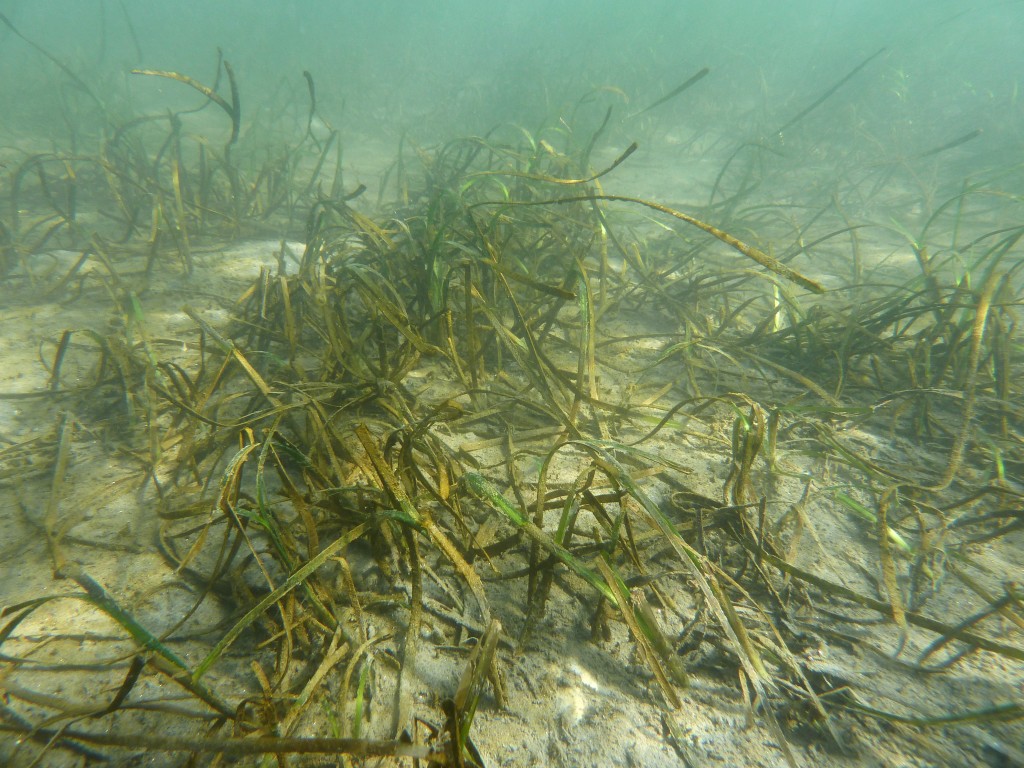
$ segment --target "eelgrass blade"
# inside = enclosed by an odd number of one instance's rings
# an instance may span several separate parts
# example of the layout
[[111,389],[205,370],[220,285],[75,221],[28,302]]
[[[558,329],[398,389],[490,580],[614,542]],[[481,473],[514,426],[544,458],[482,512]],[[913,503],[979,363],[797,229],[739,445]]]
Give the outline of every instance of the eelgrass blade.
[[430,516],[421,514],[409,497],[380,452],[370,431],[364,424],[356,425],[355,431],[385,491],[393,503],[413,525],[422,527],[433,542],[444,554],[469,585],[479,606],[484,621],[490,621],[490,610],[482,582],[479,576],[450,539]]
[[873,60],[886,51],[886,47],[882,47],[874,53],[865,59],[808,106],[801,111],[783,125],[776,131],[776,135],[780,136],[787,130],[798,123],[831,96],[840,88]]
[[677,659],[672,658],[672,652],[657,626],[647,622],[634,609],[628,590],[620,577],[603,558],[598,558],[597,566],[609,587],[617,595],[617,602],[622,616],[641,652],[641,656],[645,659],[669,704],[674,708],[681,707],[681,702],[670,681],[662,662],[669,667],[677,684],[686,685],[686,679]]
[[982,135],[983,131],[980,127],[975,129],[948,142],[917,155],[918,160],[933,156],[962,145]]
[[237,140],[240,128],[240,105],[237,86],[233,71],[228,62],[222,61],[223,65],[229,76],[232,100],[230,104],[214,90],[195,79],[187,75],[172,71],[144,69],[130,69],[131,74],[154,76],[174,80],[192,87],[221,108],[232,119],[232,131],[228,142],[229,146]]
[[1001,276],[993,271],[988,276],[980,294],[972,323],[967,368],[967,377],[963,387],[965,400],[961,416],[961,425],[955,437],[944,473],[933,485],[924,487],[924,489],[936,493],[945,490],[952,482],[960,468],[961,461],[970,436],[971,423],[973,418],[977,395],[976,391],[982,342],[992,303]]
[[370,523],[360,523],[330,544],[290,575],[284,583],[261,600],[242,617],[217,643],[207,656],[198,665],[192,675],[193,680],[199,680],[222,655],[232,643],[268,609],[297,587],[305,582],[310,576],[333,556],[365,533],[370,527]]
[[[829,595],[841,597],[885,615],[890,614],[891,606],[887,603],[861,594],[853,590],[812,573],[770,553],[762,552],[761,556],[764,561],[783,572],[817,587]],[[941,635],[954,638],[964,643],[995,654],[1020,661],[1024,661],[1024,648],[999,642],[973,632],[962,630],[918,613],[907,611],[905,617],[908,624],[918,626]],[[752,555],[757,551],[756,543],[740,539],[739,541]]]
[[233,716],[234,710],[193,678],[185,661],[150,632],[112,598],[100,584],[90,577],[78,563],[65,562],[58,575],[75,580],[87,592],[83,595],[72,595],[64,596],[85,600],[104,612],[127,632],[138,645],[154,653],[151,662],[159,669],[217,711],[224,715]]
[[72,68],[32,40],[24,36],[3,13],[0,13],[0,21],[11,30],[11,32],[54,64],[80,88],[82,92],[89,96],[100,109],[104,109],[104,104],[96,95],[86,82],[79,77]]
[[351,650],[349,644],[341,641],[342,635],[340,625],[335,631],[330,644],[315,672],[295,699],[287,714],[283,717],[278,725],[278,732],[286,736],[290,736],[297,724],[300,716],[312,702],[316,692],[322,685],[326,677],[337,664],[344,660]]
[[473,649],[467,662],[455,694],[451,702],[453,708],[452,717],[458,718],[456,747],[460,752],[466,749],[469,735],[482,692],[483,683],[491,674],[496,674],[495,657],[497,645],[502,629],[499,621],[492,619],[486,630]]
[[486,502],[494,509],[502,513],[509,522],[522,531],[534,542],[550,554],[557,558],[592,586],[614,605],[618,606],[618,598],[599,574],[584,564],[572,554],[557,544],[545,533],[508,502],[483,476],[475,472],[469,472],[464,475],[465,484],[477,497]]
[[903,599],[898,582],[895,565],[890,547],[889,527],[887,522],[889,509],[899,502],[898,487],[890,487],[884,491],[879,501],[876,529],[876,536],[879,544],[883,581],[892,611],[892,617],[905,635],[908,628]]
[[646,107],[630,115],[628,119],[638,117],[671,100],[690,88],[709,74],[710,70],[708,67],[704,67],[677,87],[653,102]]
[[61,417],[57,428],[58,438],[58,449],[53,471],[50,490],[44,514],[43,523],[55,572],[59,571],[66,563],[60,541],[70,526],[68,524],[58,527],[58,516],[60,503],[63,493],[63,487],[70,459],[70,448],[76,421],[69,413]]
[[344,738],[313,738],[264,736],[258,737],[222,737],[206,736],[192,737],[110,732],[91,732],[68,728],[55,729],[41,728],[34,731],[50,740],[60,738],[89,744],[119,747],[142,752],[194,753],[216,755],[230,759],[261,755],[278,756],[290,754],[309,755],[350,755],[354,757],[387,757],[426,761],[430,764],[444,765],[448,757],[445,750],[417,744],[411,744],[404,740],[379,740]]
[[593,194],[532,201],[498,201],[478,203],[473,205],[522,206],[555,205],[586,201],[615,201],[632,203],[652,209],[676,218],[700,229],[713,236],[749,258],[783,278],[795,283],[813,293],[820,294],[826,291],[825,287],[818,282],[805,276],[786,264],[716,227],[688,214],[648,200],[622,195]]
[[661,510],[635,483],[626,471],[603,447],[594,441],[577,440],[570,442],[588,450],[594,457],[594,463],[637,500],[690,571],[705,597],[706,603],[736,651],[743,669],[765,707],[765,715],[770,727],[780,740],[780,747],[791,765],[795,765],[795,761],[770,706],[768,692],[775,687],[773,681],[730,600],[722,589],[705,559],[685,541]]

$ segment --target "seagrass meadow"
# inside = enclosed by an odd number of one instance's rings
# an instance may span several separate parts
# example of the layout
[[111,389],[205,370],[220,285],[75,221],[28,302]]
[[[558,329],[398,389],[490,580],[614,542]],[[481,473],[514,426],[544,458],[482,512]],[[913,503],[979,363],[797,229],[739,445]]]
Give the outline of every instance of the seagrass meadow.
[[[715,27],[695,27],[692,55],[652,71],[674,42],[653,36],[655,12],[560,10],[582,40],[617,22],[635,24],[629,46],[601,57],[538,31],[538,48],[499,48],[492,26],[541,29],[537,8],[452,9],[435,30],[429,10],[366,10],[352,35],[381,34],[388,60],[333,49],[320,70],[283,53],[223,52],[195,31],[203,56],[182,67],[146,33],[149,16],[130,4],[104,2],[88,43],[60,44],[26,11],[0,13],[0,62],[17,74],[0,90],[0,467],[0,763],[13,766],[706,766],[1024,766],[1024,242],[1024,107],[980,72],[949,79],[940,103],[974,105],[925,124],[913,105],[927,64],[868,34],[796,88],[772,80],[786,55],[746,63],[762,76],[750,90],[713,50]],[[972,35],[1022,24],[996,7],[921,21],[944,55],[971,50]],[[429,30],[465,38],[462,54],[504,57],[464,78],[437,51]],[[324,19],[283,3],[308,36]]]

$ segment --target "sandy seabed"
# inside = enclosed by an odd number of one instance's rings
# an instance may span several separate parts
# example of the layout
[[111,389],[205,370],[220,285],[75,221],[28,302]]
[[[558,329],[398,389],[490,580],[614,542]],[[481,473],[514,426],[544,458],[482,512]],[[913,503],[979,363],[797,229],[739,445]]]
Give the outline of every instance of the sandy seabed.
[[[80,256],[77,252],[55,251],[30,257],[0,287],[0,493],[0,602],[5,606],[79,589],[68,580],[55,580],[45,534],[47,516],[58,518],[64,550],[143,624],[159,636],[196,603],[196,591],[158,551],[154,486],[140,478],[139,465],[96,427],[103,414],[74,412],[68,464],[57,499],[53,497],[54,459],[67,413],[62,399],[37,395],[51,386],[48,364],[65,329],[76,330],[61,373],[61,387],[71,390],[91,369],[84,329],[100,334],[116,331],[119,320],[90,263],[78,275],[82,290],[74,297],[48,293]],[[685,660],[691,685],[678,691],[682,706],[669,708],[622,623],[611,621],[608,637],[593,641],[586,589],[573,577],[566,577],[573,590],[557,587],[525,647],[513,650],[513,638],[524,620],[525,580],[488,581],[490,607],[512,635],[497,651],[508,700],[503,709],[486,693],[472,727],[472,740],[487,766],[778,766],[786,762],[763,718],[746,705],[734,665],[716,644],[698,642]],[[1024,698],[1024,665],[993,654],[973,652],[942,673],[918,673],[902,662],[915,659],[936,636],[912,629],[898,658],[899,630],[865,611],[860,624],[834,622],[826,610],[855,613],[821,598],[800,617],[807,635],[798,660],[809,675],[851,688],[880,708],[926,716],[981,709]],[[3,638],[0,683],[9,711],[38,723],[59,709],[86,711],[116,695],[135,646],[107,616],[78,600],[58,600],[34,612]],[[1020,766],[1024,730],[1020,723],[968,723],[920,728],[886,723],[835,706],[832,726],[847,750],[836,747],[813,716],[796,710],[777,712],[800,766]],[[291,262],[278,241],[255,241],[196,252],[193,275],[175,269],[154,277],[144,292],[146,333],[160,353],[187,364],[195,355],[195,323],[180,309],[186,304],[215,328],[227,328],[235,302],[264,266],[274,270]],[[804,512],[812,524],[799,558],[802,566],[869,593],[878,570],[870,527],[820,496]],[[467,661],[467,646],[458,644],[452,616],[449,597],[435,584],[427,584],[427,607],[412,678],[414,715],[439,724],[438,694],[452,695]],[[729,467],[707,441],[664,430],[645,446],[687,467],[686,486],[707,497],[720,499]],[[251,662],[271,666],[255,634],[245,635],[209,674],[208,683],[231,702],[260,697]],[[219,595],[204,602],[171,643],[186,664],[198,663],[242,607]],[[783,445],[780,460],[787,472],[769,480],[776,515],[800,500],[808,475],[818,484],[841,481],[841,470]],[[1024,539],[1019,531],[971,549],[982,579],[995,584],[1022,572]],[[203,731],[195,720],[143,708],[121,711],[108,727],[113,732],[197,736]],[[93,758],[0,734],[0,761],[9,766],[73,766],[93,763]],[[369,688],[363,736],[388,738],[396,671],[382,653]],[[844,436],[870,455],[894,462],[943,464],[944,458],[894,437],[866,432],[851,424]],[[334,678],[324,688],[326,699],[306,710],[293,735],[328,736],[338,732],[337,712],[351,718],[351,707]],[[946,577],[926,605],[927,614],[950,622],[967,618],[962,606],[977,600],[961,582]],[[129,698],[196,710],[180,688],[147,668]],[[663,165],[648,156],[619,187],[647,186],[636,193],[658,199],[679,190],[671,178],[652,175]],[[184,765],[183,755],[108,751],[114,765]],[[443,369],[428,364],[414,374],[423,391],[444,392]],[[399,633],[404,612],[394,609],[370,621],[379,636]],[[629,386],[628,378],[603,380],[605,397],[613,399]],[[1020,647],[1024,633],[1007,620],[1000,641]],[[730,420],[709,418],[703,428],[727,440]],[[469,432],[449,435],[453,450],[482,436]],[[673,595],[684,612],[694,599],[680,588]],[[332,763],[327,758],[294,758],[288,765]],[[174,488],[175,477],[157,472],[165,491]],[[290,243],[285,251],[301,255],[302,243]],[[397,641],[381,640],[380,648],[397,649]],[[71,727],[89,729],[85,718]]]

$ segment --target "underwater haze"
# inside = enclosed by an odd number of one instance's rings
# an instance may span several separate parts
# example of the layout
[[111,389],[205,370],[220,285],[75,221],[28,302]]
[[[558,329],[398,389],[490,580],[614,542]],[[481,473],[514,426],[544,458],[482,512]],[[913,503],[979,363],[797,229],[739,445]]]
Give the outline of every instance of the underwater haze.
[[[965,137],[972,137],[946,156],[952,174],[963,174],[1019,159],[1024,139],[1024,45],[1024,1],[966,3],[947,0],[796,2],[612,2],[608,0],[491,2],[478,0],[331,2],[324,0],[269,2],[145,2],[141,0],[7,0],[0,7],[19,31],[117,98],[167,100],[195,96],[170,83],[159,85],[126,74],[132,67],[171,70],[212,80],[218,47],[236,69],[250,118],[258,105],[274,105],[284,91],[305,99],[304,69],[316,78],[322,115],[335,125],[362,132],[411,133],[418,141],[484,132],[503,122],[533,128],[553,114],[569,113],[581,97],[593,92],[622,116],[642,109],[706,66],[710,75],[685,98],[668,102],[647,115],[667,131],[674,123],[756,141],[772,135],[869,56],[878,56],[791,129],[792,154],[802,156],[808,147],[831,148],[865,159],[928,152]],[[0,25],[0,99],[4,133],[26,130],[59,140],[66,128],[54,93],[61,79],[54,65]]]

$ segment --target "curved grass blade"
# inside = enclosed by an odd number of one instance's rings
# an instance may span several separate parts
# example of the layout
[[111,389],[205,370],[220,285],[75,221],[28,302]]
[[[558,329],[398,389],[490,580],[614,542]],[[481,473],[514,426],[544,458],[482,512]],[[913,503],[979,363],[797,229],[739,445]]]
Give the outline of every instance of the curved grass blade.
[[620,195],[594,194],[552,199],[529,201],[486,201],[474,204],[470,207],[487,205],[492,206],[531,206],[564,204],[586,201],[614,201],[638,204],[671,216],[698,228],[713,236],[772,272],[816,294],[823,294],[826,290],[823,285],[803,275],[786,264],[714,226],[687,214],[657,203],[639,198]]
[[223,61],[223,65],[229,77],[232,102],[228,103],[223,97],[210,87],[187,75],[173,71],[144,69],[130,69],[131,74],[161,77],[183,83],[195,89],[226,112],[232,121],[232,131],[228,142],[229,146],[237,141],[240,128],[240,103],[237,85],[232,68],[227,61]]

